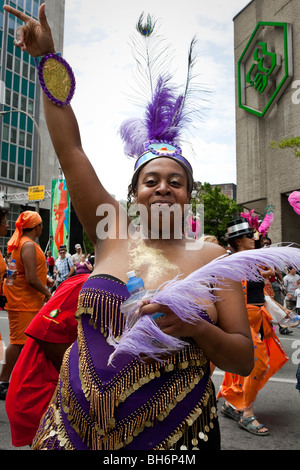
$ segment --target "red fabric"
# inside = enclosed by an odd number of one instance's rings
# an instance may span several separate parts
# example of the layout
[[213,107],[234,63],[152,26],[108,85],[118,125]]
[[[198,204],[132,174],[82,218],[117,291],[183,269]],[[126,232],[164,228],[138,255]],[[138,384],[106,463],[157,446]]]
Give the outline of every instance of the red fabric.
[[[79,292],[88,275],[78,275],[70,278],[61,284],[53,296],[40,311],[26,330],[26,334],[30,336],[25,345],[13,370],[5,402],[6,410],[10,422],[12,443],[16,447],[31,445],[41,418],[48,406],[57,385],[59,374],[51,361],[45,355],[43,350],[37,343],[34,338],[51,343],[73,343],[77,337],[77,323],[75,316]],[[57,315],[52,318],[50,313],[57,310]]]

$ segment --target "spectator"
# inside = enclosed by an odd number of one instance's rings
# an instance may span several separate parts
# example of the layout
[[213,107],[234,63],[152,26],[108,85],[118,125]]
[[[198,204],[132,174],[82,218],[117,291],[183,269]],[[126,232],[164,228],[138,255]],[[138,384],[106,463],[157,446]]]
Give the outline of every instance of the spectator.
[[79,262],[77,262],[75,266],[76,272],[76,274],[84,274],[92,272],[93,268],[93,267],[89,261],[86,258],[84,254],[81,254],[81,256]]
[[52,254],[51,250],[48,250],[47,253],[47,259],[49,275],[52,277],[54,273],[55,260],[54,259],[52,255]]
[[300,278],[299,274],[297,274],[296,269],[292,267],[288,267],[288,273],[284,278],[283,280],[284,286],[286,290],[286,295],[285,297],[286,307],[291,310],[295,309],[296,303],[295,291],[297,288],[297,282]]
[[74,267],[81,259],[81,255],[84,253],[82,253],[82,249],[80,244],[76,244],[75,247],[75,251],[76,251],[71,257]]
[[73,275],[74,271],[74,267],[71,259],[67,258],[66,257],[66,249],[64,248],[60,248],[59,252],[59,256],[56,261],[54,271],[55,276],[56,274],[56,283],[57,287],[64,281]]
[[[65,257],[67,258],[71,258],[71,254],[67,251],[67,248],[65,244],[61,244],[63,245],[60,245],[59,250],[62,249],[64,249],[66,252]],[[57,256],[60,257],[60,255]]]

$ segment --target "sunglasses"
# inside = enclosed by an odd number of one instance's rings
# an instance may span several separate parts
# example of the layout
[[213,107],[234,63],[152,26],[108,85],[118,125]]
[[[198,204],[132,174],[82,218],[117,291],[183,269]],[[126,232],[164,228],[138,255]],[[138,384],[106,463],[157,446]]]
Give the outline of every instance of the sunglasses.
[[247,233],[249,234],[245,234],[244,236],[249,239],[253,239],[254,238],[254,234],[252,233]]

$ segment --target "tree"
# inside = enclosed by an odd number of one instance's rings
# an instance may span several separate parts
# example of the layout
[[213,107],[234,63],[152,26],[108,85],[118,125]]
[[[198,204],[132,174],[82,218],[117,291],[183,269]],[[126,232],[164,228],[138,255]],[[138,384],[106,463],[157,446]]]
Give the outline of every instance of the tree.
[[225,244],[224,236],[226,233],[227,223],[229,222],[237,216],[243,211],[243,208],[230,198],[222,193],[220,187],[216,186],[212,187],[208,182],[200,185],[200,190],[195,200],[195,204],[204,204],[204,233],[207,235],[212,235],[216,236],[221,244]]

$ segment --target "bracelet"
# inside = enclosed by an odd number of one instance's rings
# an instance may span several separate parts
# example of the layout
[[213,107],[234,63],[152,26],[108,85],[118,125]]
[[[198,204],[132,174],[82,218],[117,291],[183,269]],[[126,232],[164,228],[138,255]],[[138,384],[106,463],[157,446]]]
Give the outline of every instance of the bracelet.
[[58,106],[65,106],[69,105],[73,97],[75,91],[76,83],[75,77],[72,69],[65,59],[62,58],[60,53],[51,53],[39,58],[35,58],[35,62],[38,72],[39,81],[42,88],[48,99]]

